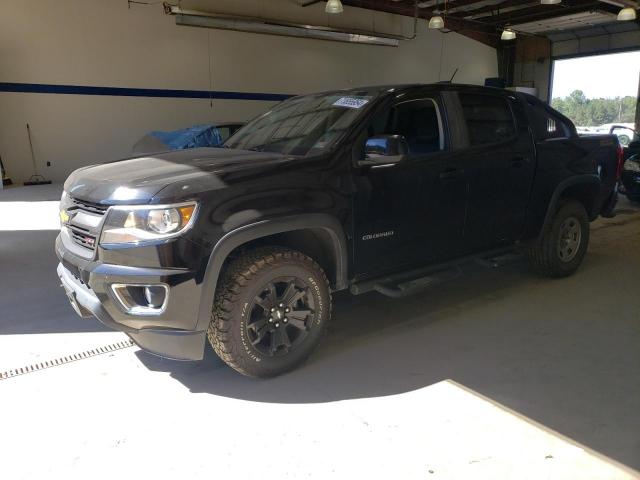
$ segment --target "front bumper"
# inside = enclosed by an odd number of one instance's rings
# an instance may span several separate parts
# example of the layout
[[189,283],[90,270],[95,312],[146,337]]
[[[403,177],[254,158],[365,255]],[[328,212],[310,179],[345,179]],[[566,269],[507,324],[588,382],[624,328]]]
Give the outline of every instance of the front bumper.
[[[196,275],[192,272],[179,268],[152,268],[115,265],[83,259],[64,247],[62,240],[59,236],[56,242],[56,253],[60,261],[57,270],[58,277],[72,306],[78,315],[85,318],[93,316],[109,328],[127,333],[142,349],[161,356],[178,360],[199,360],[203,358],[206,331],[196,329],[201,288],[196,282]],[[132,315],[125,310],[114,294],[111,285],[116,283],[153,285],[162,284],[169,286],[167,308],[160,315]]]

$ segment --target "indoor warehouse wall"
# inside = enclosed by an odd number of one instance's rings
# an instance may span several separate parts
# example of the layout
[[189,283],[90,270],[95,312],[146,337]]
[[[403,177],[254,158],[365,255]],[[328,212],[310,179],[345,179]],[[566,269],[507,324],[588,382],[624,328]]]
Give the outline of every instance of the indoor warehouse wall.
[[[459,67],[456,81],[477,84],[497,75],[496,50],[459,34],[427,30],[425,22],[420,20],[417,39],[402,41],[398,48],[372,46],[199,28],[176,26],[174,17],[165,15],[161,4],[128,6],[127,0],[22,0],[0,2],[0,155],[13,181],[22,182],[32,174],[31,157],[25,124],[30,124],[34,151],[42,175],[60,182],[76,167],[128,156],[134,143],[148,131],[180,128],[200,123],[246,121],[271,106],[274,102],[254,99],[218,100],[165,97],[79,94],[73,87],[65,93],[27,93],[11,91],[30,83],[29,89],[50,85],[228,92],[245,92],[253,94],[296,94],[345,87],[388,83],[431,82],[446,79]],[[343,15],[329,16],[324,13],[324,2],[303,9],[292,0],[181,1],[182,7],[221,13],[241,14],[304,23],[410,35],[414,24],[411,18],[346,7]]]

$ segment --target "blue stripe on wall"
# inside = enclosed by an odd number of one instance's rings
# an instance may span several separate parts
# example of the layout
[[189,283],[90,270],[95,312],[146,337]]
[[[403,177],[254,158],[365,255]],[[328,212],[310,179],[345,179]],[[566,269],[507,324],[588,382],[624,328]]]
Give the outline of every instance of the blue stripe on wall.
[[196,90],[157,89],[137,88],[107,87],[68,85],[17,83],[6,83],[0,82],[0,92],[40,93],[57,94],[92,95],[115,96],[130,96],[141,97],[174,98],[219,99],[240,100],[279,101],[284,100],[293,96],[285,94],[220,91]]

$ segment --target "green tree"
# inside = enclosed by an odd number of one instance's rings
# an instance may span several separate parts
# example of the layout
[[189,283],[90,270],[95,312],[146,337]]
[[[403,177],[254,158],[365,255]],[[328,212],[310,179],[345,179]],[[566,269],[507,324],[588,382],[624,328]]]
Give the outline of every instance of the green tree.
[[633,123],[635,120],[635,115],[637,103],[637,99],[631,96],[611,98],[600,98],[588,99],[582,90],[575,90],[569,96],[562,98],[553,98],[551,106],[571,119],[577,126],[597,126],[610,123]]
[[583,105],[587,104],[589,100],[587,98],[582,90],[574,90],[569,96],[569,100],[573,103],[577,105]]

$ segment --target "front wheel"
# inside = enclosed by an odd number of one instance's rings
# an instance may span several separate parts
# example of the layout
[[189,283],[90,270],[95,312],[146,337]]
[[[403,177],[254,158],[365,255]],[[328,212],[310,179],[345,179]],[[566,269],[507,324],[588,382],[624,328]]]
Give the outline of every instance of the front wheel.
[[562,203],[555,215],[551,224],[536,243],[527,250],[527,255],[532,269],[543,276],[557,278],[569,276],[578,269],[586,253],[588,245],[590,232],[588,215],[583,205],[575,200],[567,200]]
[[328,281],[323,271],[317,263],[307,256],[299,252],[278,247],[258,249],[245,253],[229,264],[217,289],[208,334],[209,341],[220,358],[237,371],[250,377],[269,377],[281,374],[296,367],[310,355],[319,342],[331,312],[331,299]]

